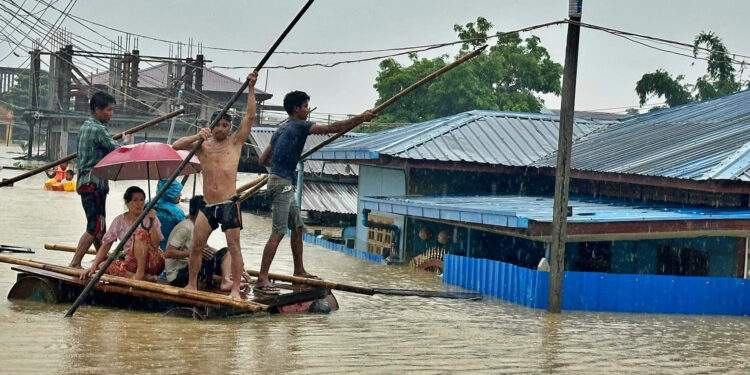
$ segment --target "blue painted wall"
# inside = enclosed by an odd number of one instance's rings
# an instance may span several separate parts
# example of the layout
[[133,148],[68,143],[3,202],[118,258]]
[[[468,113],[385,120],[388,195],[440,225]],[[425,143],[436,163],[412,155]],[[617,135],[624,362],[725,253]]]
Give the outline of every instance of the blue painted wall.
[[[617,312],[750,315],[750,280],[726,277],[689,277],[654,275],[594,273],[565,271],[564,275],[562,308],[566,310],[610,311]],[[485,294],[534,308],[546,309],[549,280],[549,273],[520,267],[497,261],[451,255],[445,255],[443,281]]]
[[[367,166],[361,165],[359,171],[359,180],[358,189],[359,197],[370,196],[402,196],[406,195],[406,181],[403,169],[395,169]],[[366,250],[367,229],[362,224],[362,207],[361,202],[358,202],[357,219],[357,228],[355,244],[355,249],[362,251]],[[404,217],[400,215],[372,212],[380,216],[395,218],[393,223],[401,228],[401,233],[404,233]],[[402,250],[404,245],[402,236],[400,247]]]

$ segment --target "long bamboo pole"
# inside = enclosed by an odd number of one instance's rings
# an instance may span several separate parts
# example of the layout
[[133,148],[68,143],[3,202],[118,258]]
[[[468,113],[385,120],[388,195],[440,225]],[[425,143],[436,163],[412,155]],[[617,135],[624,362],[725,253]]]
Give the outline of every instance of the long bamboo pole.
[[[445,73],[478,55],[487,48],[487,44],[465,55],[448,65],[432,73],[408,87],[371,110],[376,114],[391,105],[399,99],[413,91],[419,87]],[[300,156],[300,160],[303,160],[345,134],[352,129],[349,129],[336,134],[322,142],[305,152]],[[267,183],[267,180],[260,184],[256,190],[246,192],[239,198],[239,202],[246,200]]]
[[[255,312],[267,310],[269,306],[250,301],[234,299],[224,295],[202,291],[190,290],[152,282],[137,280],[111,275],[103,275],[100,279],[112,284],[156,292],[168,295],[194,299],[197,300],[239,308]],[[82,269],[61,266],[0,255],[0,262],[25,266],[46,270],[72,276],[80,277]]]
[[[292,276],[279,274],[269,273],[268,276],[271,279],[290,282],[294,283],[326,288],[362,294],[371,295],[375,294],[374,289],[363,287],[340,284],[332,282],[316,279],[312,279]],[[249,275],[257,277],[259,275],[259,271],[250,270],[246,270]]]
[[[73,153],[55,161],[43,165],[37,168],[6,180],[0,181],[0,187],[10,186],[14,183],[42,172],[48,169],[69,161],[77,157],[77,153]],[[181,114],[184,113],[184,109],[180,109],[132,128],[125,131],[125,134],[132,134],[149,127]],[[113,139],[118,140],[122,137],[122,133],[113,136]]]
[[267,178],[267,174],[263,174],[261,175],[255,179],[245,184],[244,184],[237,188],[237,194],[240,194],[246,190],[253,187],[259,183],[266,178]]
[[[343,284],[316,279],[304,278],[280,274],[268,273],[269,279],[326,288],[347,292],[368,295],[382,294],[383,295],[406,296],[413,296],[457,299],[474,300],[482,299],[482,294],[474,292],[437,291],[421,290],[370,288]],[[245,270],[249,275],[257,277],[260,271],[249,270]]]
[[[402,296],[413,296],[477,300],[482,298],[482,294],[474,292],[438,291],[397,289],[369,288],[349,285],[314,279],[303,278],[292,276],[272,273],[268,277],[271,279],[318,287],[323,287],[331,289],[360,294],[371,295],[378,294]],[[45,244],[45,249],[70,252],[75,252],[75,247],[69,246],[49,244]],[[257,277],[260,272],[252,270],[246,270],[249,275]],[[95,250],[91,249],[87,254],[96,254]]]
[[[179,165],[173,174],[144,209],[123,237],[116,248],[104,264],[81,293],[66,314],[65,317],[72,317],[78,307],[86,297],[95,283],[100,279],[108,267],[122,250],[124,245],[148,213],[187,164],[201,146],[204,140],[200,137],[190,152]],[[282,33],[270,49],[255,68],[253,72],[258,72],[264,65],[282,41],[306,11],[312,4],[314,0],[309,0],[307,2],[292,21]],[[211,124],[209,128],[213,129],[239,97],[242,93],[249,85],[248,80],[245,80],[238,91],[234,95]],[[249,95],[254,95],[254,93],[249,93]]]
[[[53,244],[44,244],[44,248],[48,250],[62,251],[67,252],[75,252],[77,247],[61,245]],[[86,254],[96,255],[96,253],[97,253],[95,249],[91,248],[91,249],[87,250]]]

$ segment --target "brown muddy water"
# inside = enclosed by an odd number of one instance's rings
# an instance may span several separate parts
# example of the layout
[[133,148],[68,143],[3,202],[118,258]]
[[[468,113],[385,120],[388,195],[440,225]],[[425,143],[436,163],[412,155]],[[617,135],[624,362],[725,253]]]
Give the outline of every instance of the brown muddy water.
[[[328,315],[279,315],[198,322],[186,319],[164,317],[160,314],[82,306],[71,320],[62,317],[69,306],[8,301],[5,297],[17,277],[8,264],[0,264],[0,374],[71,374],[266,373],[270,374],[309,373],[564,373],[750,374],[750,317],[697,316],[572,312],[554,315],[493,299],[477,302],[336,293],[341,309]],[[39,175],[0,191],[0,243],[31,247],[38,253],[13,256],[66,265],[71,254],[43,250],[43,243],[75,245],[85,223],[78,196],[73,193],[47,192],[40,189],[46,177]],[[358,285],[392,288],[437,289],[447,288],[437,278],[398,267],[377,265],[305,243],[305,259],[308,270],[330,280]],[[247,268],[258,269],[261,252],[271,226],[270,219],[243,213],[242,249]],[[124,210],[122,195],[129,182],[115,182],[108,199],[109,221]],[[290,273],[293,266],[287,240],[280,247],[271,272]],[[221,233],[215,233],[208,242],[222,247]],[[6,169],[0,172],[0,177],[10,177],[20,172]],[[191,194],[192,182],[184,191]]]

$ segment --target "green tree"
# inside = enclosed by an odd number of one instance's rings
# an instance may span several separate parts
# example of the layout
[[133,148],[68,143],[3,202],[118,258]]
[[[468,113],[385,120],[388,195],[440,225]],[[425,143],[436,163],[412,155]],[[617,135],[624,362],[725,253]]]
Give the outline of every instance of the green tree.
[[[11,108],[16,111],[20,108],[27,108],[29,105],[29,91],[30,77],[28,73],[20,73],[15,76],[15,85],[7,92],[1,95],[0,94],[0,99],[5,102],[9,103],[17,107]],[[49,95],[49,91],[48,74],[40,74],[39,105],[42,108],[46,108]]]
[[[421,87],[392,105],[375,119],[379,122],[419,122],[470,110],[479,109],[539,112],[543,102],[537,95],[541,93],[561,93],[562,66],[552,61],[546,49],[540,45],[540,39],[534,35],[522,40],[518,33],[496,33],[496,44],[473,59],[450,71],[431,83]],[[379,93],[378,105],[430,73],[448,64],[451,60],[447,54],[431,59],[419,58],[417,54],[409,54],[409,66],[403,66],[393,59],[382,60],[374,87]],[[460,39],[464,41],[457,58],[486,43],[489,38],[488,31],[493,25],[483,17],[478,17],[476,22],[453,26]]]
[[[641,106],[652,96],[663,97],[669,107],[697,100],[703,100],[728,94],[742,89],[742,84],[736,75],[730,54],[720,38],[714,32],[700,32],[695,38],[693,45],[693,56],[697,57],[703,51],[708,51],[706,74],[698,78],[693,86],[683,83],[684,76],[680,75],[674,78],[664,70],[658,69],[654,72],[644,74],[636,84],[635,90],[638,95]],[[650,110],[658,109],[662,107],[655,107]]]
[[636,91],[639,97],[640,106],[643,106],[651,95],[655,95],[660,97],[664,97],[668,106],[673,106],[683,104],[693,100],[689,89],[686,84],[682,83],[684,76],[681,75],[674,78],[664,70],[657,69],[654,73],[645,73],[640,80],[636,83]]

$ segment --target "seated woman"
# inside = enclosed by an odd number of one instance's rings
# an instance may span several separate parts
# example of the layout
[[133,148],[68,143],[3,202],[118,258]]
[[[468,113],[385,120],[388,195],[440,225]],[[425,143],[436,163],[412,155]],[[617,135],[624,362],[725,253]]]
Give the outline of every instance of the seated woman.
[[[115,260],[106,270],[107,274],[142,280],[155,281],[164,268],[165,260],[162,252],[159,248],[159,243],[163,238],[160,227],[160,222],[152,209],[126,243],[124,247],[125,257],[121,260]],[[91,267],[81,274],[81,279],[89,276],[103,264],[111,247],[115,240],[121,240],[143,210],[145,203],[145,192],[137,186],[131,186],[125,191],[124,198],[128,210],[114,219],[102,240],[102,244]]]

